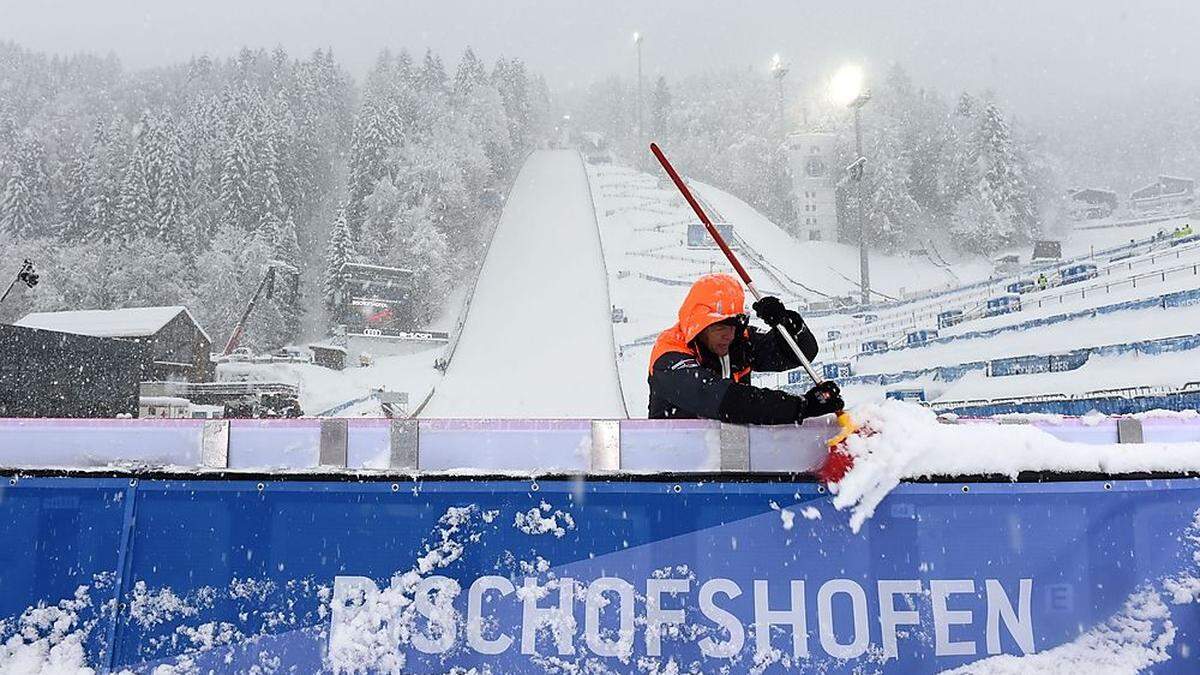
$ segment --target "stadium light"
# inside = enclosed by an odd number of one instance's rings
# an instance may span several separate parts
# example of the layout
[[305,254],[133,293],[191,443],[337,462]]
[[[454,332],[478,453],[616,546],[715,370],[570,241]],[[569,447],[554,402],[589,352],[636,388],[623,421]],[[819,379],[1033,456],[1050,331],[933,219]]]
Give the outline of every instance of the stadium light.
[[30,289],[34,288],[39,282],[39,277],[32,263],[29,259],[24,259],[22,264],[16,276],[0,297],[0,303],[5,300],[13,288],[18,282],[22,282]]
[[783,81],[789,71],[780,54],[776,52],[773,56],[770,63],[770,73],[776,82],[777,92],[777,103],[778,123],[781,135],[786,137],[787,131],[785,117],[785,111],[783,85]]
[[865,75],[863,69],[855,64],[846,64],[839,69],[831,79],[829,90],[831,100],[837,105],[858,108],[862,107],[870,98],[870,92],[865,86]]

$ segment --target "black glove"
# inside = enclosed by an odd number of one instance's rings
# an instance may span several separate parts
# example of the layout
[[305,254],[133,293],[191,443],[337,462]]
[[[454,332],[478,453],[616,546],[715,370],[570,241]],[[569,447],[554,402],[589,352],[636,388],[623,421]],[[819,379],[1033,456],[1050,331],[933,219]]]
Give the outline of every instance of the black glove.
[[800,414],[800,419],[840,412],[844,407],[844,402],[840,394],[840,389],[835,382],[828,380],[815,386],[805,393],[803,397],[805,404]]
[[778,298],[773,296],[766,296],[751,305],[758,318],[772,328],[782,323],[785,330],[794,336],[802,332],[805,325],[801,315],[794,311],[788,310]]

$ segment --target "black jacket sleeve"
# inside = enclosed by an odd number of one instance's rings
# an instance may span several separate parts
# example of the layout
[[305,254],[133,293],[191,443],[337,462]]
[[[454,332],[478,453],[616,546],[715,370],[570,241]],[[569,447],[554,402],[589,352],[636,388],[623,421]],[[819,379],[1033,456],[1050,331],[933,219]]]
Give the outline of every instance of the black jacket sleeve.
[[795,423],[802,418],[805,406],[804,399],[781,391],[756,387],[727,380],[699,364],[692,356],[673,352],[662,355],[655,363],[651,375],[651,385],[656,394],[668,400],[674,405],[699,417],[741,424],[778,424]]
[[[801,364],[783,337],[774,329],[763,331],[750,326],[751,365],[754,370],[762,372],[778,372],[798,368]],[[818,355],[818,346],[815,338],[797,311],[788,310],[788,319],[782,325],[788,330],[807,359],[811,362]]]

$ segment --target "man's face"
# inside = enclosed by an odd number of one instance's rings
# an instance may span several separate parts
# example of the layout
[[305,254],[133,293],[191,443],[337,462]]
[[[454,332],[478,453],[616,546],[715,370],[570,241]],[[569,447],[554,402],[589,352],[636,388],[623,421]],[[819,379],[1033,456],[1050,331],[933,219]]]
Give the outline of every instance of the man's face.
[[719,357],[727,355],[731,344],[735,336],[735,328],[731,325],[724,323],[717,323],[709,326],[702,331],[699,335],[700,340],[705,347],[714,354]]

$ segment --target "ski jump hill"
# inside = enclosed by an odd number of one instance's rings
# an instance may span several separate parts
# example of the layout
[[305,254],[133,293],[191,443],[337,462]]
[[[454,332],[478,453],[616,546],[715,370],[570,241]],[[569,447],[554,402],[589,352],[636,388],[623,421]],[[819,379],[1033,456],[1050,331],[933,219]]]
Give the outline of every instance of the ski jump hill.
[[511,192],[478,279],[460,339],[449,360],[449,368],[420,415],[439,418],[545,417],[626,418],[617,373],[605,268],[587,179],[580,155],[574,150],[536,151],[524,165]]

